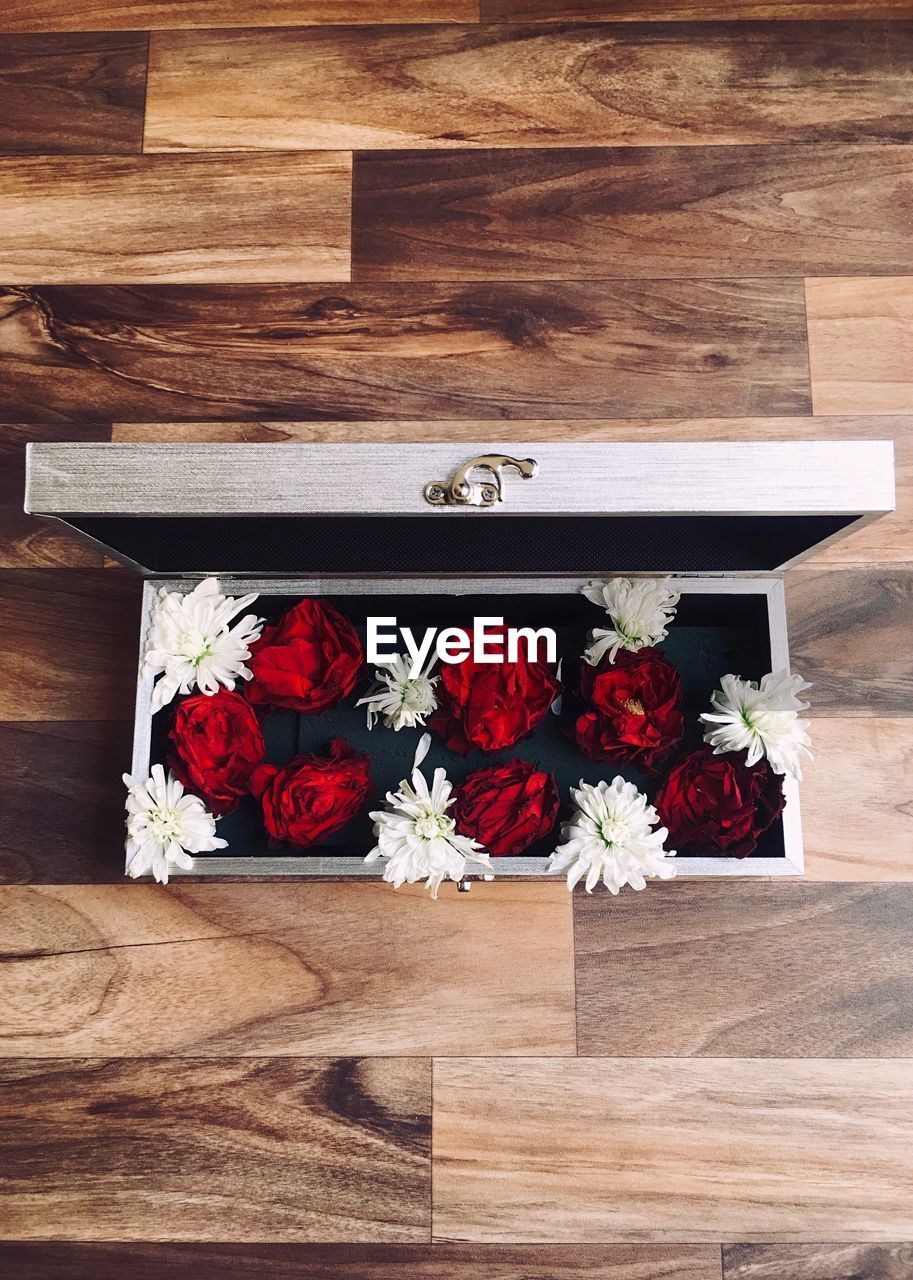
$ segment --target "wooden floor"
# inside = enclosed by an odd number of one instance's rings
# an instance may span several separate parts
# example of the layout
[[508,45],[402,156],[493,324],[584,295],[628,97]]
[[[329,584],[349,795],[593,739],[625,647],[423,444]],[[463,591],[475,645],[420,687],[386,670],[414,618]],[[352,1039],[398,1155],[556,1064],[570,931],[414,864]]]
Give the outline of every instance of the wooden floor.
[[[4,0],[0,21],[0,1272],[14,1280],[292,1277],[442,1280],[912,1280],[913,1258],[913,1],[601,0]],[[477,886],[470,896],[364,885],[177,882],[167,889],[122,881],[122,772],[129,762],[139,583],[51,526],[20,514],[26,440],[468,440],[894,438],[898,465],[898,512],[787,577],[793,663],[813,682],[815,759],[802,790],[808,873],[804,882],[680,882],[617,898],[568,896],[562,884]]]

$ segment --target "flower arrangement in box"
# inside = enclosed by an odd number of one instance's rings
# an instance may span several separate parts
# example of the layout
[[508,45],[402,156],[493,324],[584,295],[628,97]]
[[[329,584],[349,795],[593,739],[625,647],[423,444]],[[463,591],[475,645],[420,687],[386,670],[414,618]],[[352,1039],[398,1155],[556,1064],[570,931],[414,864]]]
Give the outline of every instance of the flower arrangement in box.
[[698,662],[684,673],[676,663],[676,621],[680,598],[671,579],[616,579],[586,584],[577,600],[589,625],[566,635],[560,661],[529,646],[512,649],[504,627],[490,628],[486,639],[504,642],[498,657],[487,656],[468,622],[445,628],[456,657],[409,649],[367,666],[361,619],[347,616],[344,601],[305,597],[260,616],[243,612],[259,597],[232,598],[210,577],[187,593],[161,590],[148,627],[144,666],[158,729],[158,757],[146,778],[127,778],[128,873],[167,881],[171,869],[186,870],[232,844],[222,833],[242,828],[256,848],[310,856],[335,847],[378,867],[393,886],[424,881],[434,897],[445,879],[461,882],[467,874],[498,875],[499,860],[536,856],[548,870],[592,892],[600,882],[612,893],[675,875],[676,857],[751,858],[776,826],[785,805],[783,777],[798,777],[809,749],[799,677],[776,671],[751,680],[716,667],[710,679]]

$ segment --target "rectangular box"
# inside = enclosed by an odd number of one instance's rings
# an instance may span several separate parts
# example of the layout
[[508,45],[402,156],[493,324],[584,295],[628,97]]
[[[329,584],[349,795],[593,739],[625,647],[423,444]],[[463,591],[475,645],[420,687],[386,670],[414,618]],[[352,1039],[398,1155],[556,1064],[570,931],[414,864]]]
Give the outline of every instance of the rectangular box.
[[[406,624],[453,625],[480,611],[528,625],[555,625],[564,659],[577,660],[584,623],[579,589],[594,577],[673,575],[682,599],[665,647],[682,673],[691,745],[698,746],[697,711],[689,694],[731,669],[748,679],[789,668],[782,571],[894,507],[893,448],[889,441],[689,444],[270,445],[35,444],[28,448],[27,510],[61,518],[87,538],[147,576],[143,599],[141,651],[157,589],[190,590],[198,578],[214,573],[229,596],[258,590],[271,620],[304,595],[329,597],[358,624],[368,612],[402,614]],[[199,855],[190,874],[346,877],[377,876],[378,864],[364,865],[371,828],[313,853],[271,853],[242,819],[221,819],[233,856]],[[784,816],[751,858],[677,857],[679,875],[801,875],[802,847],[797,784],[787,777]],[[550,721],[514,754],[530,754],[555,770],[564,796],[568,785],[608,774],[569,749],[558,727]],[[375,730],[369,739],[381,793],[407,775],[416,735]],[[132,775],[142,777],[166,752],[150,710],[152,680],[139,677]],[[285,753],[313,749],[313,734],[359,736],[350,705],[322,723],[281,723]],[[531,854],[495,860],[499,877],[542,876],[547,858],[534,848]],[[456,781],[472,768],[450,754],[447,771]],[[590,626],[604,620],[592,604],[584,604]]]

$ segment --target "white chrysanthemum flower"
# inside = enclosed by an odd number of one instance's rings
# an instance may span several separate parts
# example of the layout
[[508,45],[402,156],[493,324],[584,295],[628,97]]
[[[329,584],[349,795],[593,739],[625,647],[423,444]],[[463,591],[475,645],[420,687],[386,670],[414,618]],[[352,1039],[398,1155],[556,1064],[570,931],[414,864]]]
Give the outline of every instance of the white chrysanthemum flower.
[[707,727],[703,740],[714,747],[714,754],[747,750],[747,765],[751,766],[765,756],[776,774],[789,774],[801,781],[801,756],[813,758],[810,749],[811,741],[807,732],[808,721],[798,720],[798,712],[808,708],[809,703],[799,699],[798,694],[812,685],[798,676],[782,672],[766,674],[759,683],[728,674],[722,677],[720,690],[715,691],[711,701],[716,713],[703,713],[700,718]]
[[152,612],[144,657],[142,676],[161,675],[152,692],[151,709],[153,714],[171,701],[178,692],[188,694],[195,685],[203,694],[214,694],[220,686],[233,689],[237,676],[250,680],[252,673],[244,664],[250,656],[250,645],[260,636],[263,620],[250,613],[233,626],[228,625],[234,617],[258,598],[257,592],[236,600],[220,593],[218,579],[211,577],[201,581],[189,595],[161,589]]
[[613,625],[611,629],[594,628],[590,634],[590,642],[583,656],[588,665],[597,666],[607,651],[611,664],[621,648],[635,652],[658,643],[666,637],[669,625],[673,620],[680,594],[669,586],[670,579],[636,579],[616,578],[604,583],[593,582],[581,589],[586,598],[608,611]]
[[126,804],[127,850],[127,874],[134,878],[151,873],[157,882],[167,885],[170,864],[189,870],[194,863],[190,855],[226,847],[228,842],[216,836],[216,820],[198,797],[185,793],[183,785],[169,772],[167,779],[161,764],[155,764],[148,779],[138,781],[124,773],[123,780],[128,789]]
[[455,833],[455,821],[446,814],[451,804],[452,787],[443,768],[436,769],[430,789],[419,767],[430,747],[430,734],[424,734],[418,744],[410,782],[401,781],[399,791],[386,794],[387,810],[371,812],[377,843],[364,860],[369,863],[381,858],[388,859],[382,878],[398,888],[404,883],[415,883],[424,879],[434,899],[444,878],[457,882],[463,878],[469,859],[488,871],[492,870],[490,859],[481,845],[474,840]]
[[563,843],[551,854],[546,870],[552,872],[567,872],[568,888],[572,890],[585,875],[585,889],[590,894],[601,879],[613,895],[626,885],[638,890],[645,888],[647,877],[673,878],[676,868],[668,862],[676,853],[662,848],[668,833],[664,827],[653,830],[659,819],[656,811],[634,785],[617,775],[610,784],[603,780],[594,786],[581,781],[579,788],[571,788],[571,796],[578,808],[571,821],[562,827]]
[[365,697],[358,700],[356,706],[367,705],[367,725],[370,731],[381,715],[386,726],[396,730],[424,725],[427,716],[437,708],[437,699],[434,690],[438,677],[430,677],[429,673],[434,663],[434,658],[415,676],[410,675],[411,662],[406,657],[396,655],[375,671],[376,683]]

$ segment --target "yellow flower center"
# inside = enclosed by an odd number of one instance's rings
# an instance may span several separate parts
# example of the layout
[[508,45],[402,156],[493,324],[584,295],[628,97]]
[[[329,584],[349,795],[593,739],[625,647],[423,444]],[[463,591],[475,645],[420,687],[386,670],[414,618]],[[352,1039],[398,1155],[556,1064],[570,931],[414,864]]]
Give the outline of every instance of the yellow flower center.
[[637,698],[631,698],[624,701],[623,705],[630,714],[641,717],[645,715],[645,710],[642,703]]

